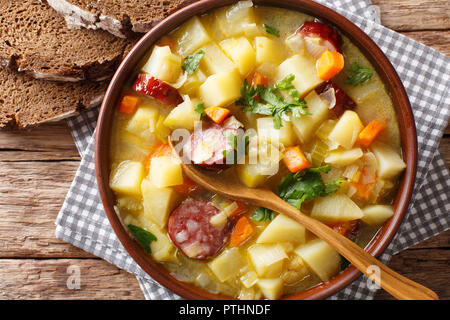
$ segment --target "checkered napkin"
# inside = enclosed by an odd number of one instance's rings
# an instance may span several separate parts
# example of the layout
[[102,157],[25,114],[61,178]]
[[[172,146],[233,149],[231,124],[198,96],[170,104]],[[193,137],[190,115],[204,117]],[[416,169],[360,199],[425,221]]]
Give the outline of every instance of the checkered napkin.
[[[450,111],[450,58],[430,48],[380,25],[377,7],[372,5],[369,0],[318,0],[322,3],[339,12],[358,25],[376,42],[388,57],[398,72],[405,86],[412,105],[417,127],[419,154],[417,178],[412,199],[407,215],[394,239],[379,259],[385,263],[396,253],[449,229],[450,219],[448,213],[450,209],[449,195],[450,187],[449,172],[443,157],[438,148],[440,139],[447,124]],[[82,159],[80,166],[56,221],[56,236],[108,261],[113,264],[136,275],[146,299],[179,299],[181,298],[153,281],[134,261],[127,253],[114,233],[108,221],[99,197],[95,178],[94,157],[94,132],[99,109],[94,109],[68,120],[68,124]],[[329,299],[372,299],[376,292],[369,284],[370,282],[364,275],[347,287]]]

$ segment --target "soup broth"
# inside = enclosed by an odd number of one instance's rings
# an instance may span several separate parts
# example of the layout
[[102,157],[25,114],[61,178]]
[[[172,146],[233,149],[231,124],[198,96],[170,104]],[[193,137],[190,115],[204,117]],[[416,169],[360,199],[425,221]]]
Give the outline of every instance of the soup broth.
[[399,176],[406,166],[401,158],[399,129],[391,98],[375,69],[358,48],[331,26],[303,13],[278,8],[254,6],[250,1],[242,1],[191,19],[156,43],[123,91],[123,97],[116,111],[111,140],[110,186],[116,195],[116,209],[130,233],[156,261],[164,265],[176,278],[213,292],[241,299],[277,299],[328,281],[346,267],[345,260],[323,240],[317,238],[296,222],[280,214],[221,197],[201,188],[183,176],[180,161],[167,144],[169,135],[183,138],[182,159],[210,171],[217,171],[217,180],[223,175],[232,175],[250,188],[268,187],[306,214],[321,221],[363,247],[367,245],[385,221],[393,215],[392,201]]

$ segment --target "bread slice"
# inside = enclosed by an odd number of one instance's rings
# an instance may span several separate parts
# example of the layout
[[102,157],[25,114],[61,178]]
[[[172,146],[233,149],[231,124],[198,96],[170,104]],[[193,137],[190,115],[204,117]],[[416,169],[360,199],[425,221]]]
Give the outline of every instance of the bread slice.
[[76,30],[67,29],[65,20],[44,1],[32,0],[9,1],[0,0],[0,66],[26,72],[35,78],[48,80],[67,81],[79,81],[87,79],[100,81],[110,77],[123,57],[126,48],[130,40],[120,39],[105,31],[97,31],[84,29]]
[[0,69],[0,130],[5,129],[20,129],[32,127],[47,122],[55,121],[75,115],[81,110],[94,107],[100,104],[102,100],[108,84],[108,81],[86,81],[73,83],[67,82],[58,82],[37,80],[26,75],[9,69]]
[[190,3],[195,2],[195,0],[173,0],[169,1],[155,0],[104,0],[100,1],[96,0],[48,0],[48,3],[57,11],[66,18],[67,25],[71,28],[78,28],[82,27],[92,29],[103,29],[119,37],[124,38],[133,33],[144,33],[148,31],[158,22],[176,10]]

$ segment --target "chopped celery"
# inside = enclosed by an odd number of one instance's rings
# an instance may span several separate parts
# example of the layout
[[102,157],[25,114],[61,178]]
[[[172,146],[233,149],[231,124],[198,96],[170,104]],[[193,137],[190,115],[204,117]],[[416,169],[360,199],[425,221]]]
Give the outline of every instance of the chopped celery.
[[328,153],[329,149],[328,145],[319,139],[315,144],[313,148],[310,156],[312,164],[313,167],[317,167],[321,166],[324,160]]

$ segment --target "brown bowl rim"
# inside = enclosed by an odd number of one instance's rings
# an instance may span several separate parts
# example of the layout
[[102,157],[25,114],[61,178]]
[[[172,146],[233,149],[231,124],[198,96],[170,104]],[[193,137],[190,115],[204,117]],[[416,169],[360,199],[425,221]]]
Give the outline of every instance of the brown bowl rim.
[[[123,61],[114,75],[105,95],[101,108],[96,129],[95,150],[95,161],[96,177],[100,196],[107,216],[115,233],[126,250],[142,269],[156,281],[178,295],[186,299],[233,299],[227,296],[212,293],[176,279],[160,264],[152,260],[127,232],[120,218],[116,213],[112,203],[113,195],[109,187],[109,167],[101,164],[109,162],[109,152],[111,121],[117,101],[123,85],[127,80],[126,75],[131,73],[153,44],[161,37],[174,29],[192,16],[205,13],[211,10],[237,2],[233,0],[203,0],[193,3],[174,13],[159,23],[141,38]],[[384,251],[391,241],[399,227],[407,210],[412,194],[416,175],[417,163],[417,138],[414,118],[406,91],[396,71],[388,59],[377,45],[360,28],[338,13],[329,8],[310,0],[254,0],[253,4],[285,8],[302,12],[321,19],[335,26],[353,42],[365,55],[377,70],[393,100],[400,129],[403,156],[408,168],[403,175],[394,204],[395,215],[389,220],[385,224],[366,247],[368,252],[377,257]],[[359,277],[362,273],[353,266],[350,266],[328,282],[317,285],[307,290],[282,298],[285,299],[323,299],[343,289]]]

